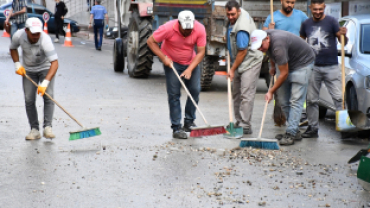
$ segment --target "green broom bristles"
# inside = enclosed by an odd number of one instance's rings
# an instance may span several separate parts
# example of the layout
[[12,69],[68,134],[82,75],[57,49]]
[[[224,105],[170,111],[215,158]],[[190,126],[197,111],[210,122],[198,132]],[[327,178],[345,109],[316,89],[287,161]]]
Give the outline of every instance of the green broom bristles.
[[85,129],[80,131],[72,132],[70,132],[70,137],[69,139],[70,141],[80,139],[96,136],[101,135],[101,131],[100,131],[99,127],[95,127],[97,128],[87,129]]
[[276,139],[242,139],[239,146],[242,147],[250,147],[262,149],[277,150],[279,150],[280,149]]

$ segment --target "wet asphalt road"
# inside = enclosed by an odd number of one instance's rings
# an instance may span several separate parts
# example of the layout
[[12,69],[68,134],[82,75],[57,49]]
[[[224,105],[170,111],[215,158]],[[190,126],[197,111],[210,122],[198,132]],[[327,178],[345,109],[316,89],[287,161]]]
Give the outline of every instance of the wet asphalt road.
[[[172,138],[166,96],[164,71],[156,58],[152,74],[149,79],[130,79],[126,69],[123,74],[113,72],[111,41],[105,41],[102,51],[96,51],[92,42],[73,37],[75,48],[65,48],[60,44],[56,44],[60,67],[56,76],[55,99],[82,123],[88,127],[100,127],[103,135],[69,142],[69,131],[78,130],[79,126],[75,123],[57,107],[54,114],[53,131],[58,137],[51,141],[44,138],[37,141],[25,141],[24,138],[29,131],[24,105],[24,101],[20,76],[14,74],[14,66],[8,53],[9,38],[0,37],[0,93],[1,97],[0,106],[0,207],[370,207],[370,193],[364,190],[357,181],[356,174],[358,164],[349,165],[345,164],[358,150],[367,146],[369,136],[358,138],[355,134],[345,140],[334,129],[333,113],[320,122],[319,138],[299,141],[294,146],[284,147],[279,151],[265,151],[250,149],[233,149],[239,145],[240,139],[224,139],[221,135],[209,137],[178,140]],[[215,77],[211,90],[200,94],[200,107],[210,124],[228,124],[228,115],[226,81],[224,77]],[[267,89],[263,80],[259,80],[253,116],[253,133],[250,137],[257,137],[260,125],[264,103],[263,98]],[[275,127],[271,118],[273,107],[270,103],[262,138],[274,138],[275,134],[284,132],[283,128]],[[39,118],[42,118],[42,99],[38,97]],[[196,124],[203,125],[199,115]],[[182,96],[182,106],[186,99]]]

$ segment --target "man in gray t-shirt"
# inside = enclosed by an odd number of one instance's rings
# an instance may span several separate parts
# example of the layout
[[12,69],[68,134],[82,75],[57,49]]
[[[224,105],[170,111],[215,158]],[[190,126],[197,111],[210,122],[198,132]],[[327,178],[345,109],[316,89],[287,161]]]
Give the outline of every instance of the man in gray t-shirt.
[[[315,58],[315,54],[310,45],[306,43],[303,39],[289,32],[278,30],[269,30],[265,31],[261,30],[254,30],[251,35],[252,44],[251,47],[252,50],[259,50],[268,54],[270,58],[271,67],[270,72],[271,76],[275,74],[275,63],[277,64],[280,72],[280,74],[274,86],[270,88],[265,97],[266,101],[270,102],[276,90],[279,89],[279,96],[281,96],[281,105],[287,118],[288,124],[285,135],[283,135],[279,145],[290,145],[294,144],[294,140],[298,140],[302,139],[299,129],[299,123],[301,115],[303,103],[306,97],[308,82],[312,69]],[[280,137],[278,134],[276,138]]]
[[[26,140],[32,140],[41,138],[39,131],[39,121],[35,101],[36,103],[36,92],[44,97],[44,129],[43,136],[46,138],[54,138],[55,136],[52,132],[52,121],[54,109],[54,102],[46,96],[44,96],[45,90],[52,98],[53,96],[54,77],[58,68],[58,58],[50,37],[42,31],[42,22],[37,18],[28,18],[25,25],[26,29],[18,30],[14,35],[10,47],[11,56],[15,64],[15,72],[23,77],[23,87],[25,99],[27,117],[32,131],[26,136]],[[21,47],[23,53],[22,64],[19,61],[18,47]],[[34,86],[32,82],[25,77],[26,75],[32,79],[35,83],[41,83],[38,87]]]

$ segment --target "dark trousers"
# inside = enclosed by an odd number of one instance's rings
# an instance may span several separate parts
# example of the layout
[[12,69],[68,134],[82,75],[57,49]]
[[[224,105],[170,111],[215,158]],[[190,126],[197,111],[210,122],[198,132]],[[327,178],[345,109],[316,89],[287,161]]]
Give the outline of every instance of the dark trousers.
[[[177,130],[181,128],[181,108],[180,99],[181,93],[180,91],[182,86],[177,77],[173,71],[173,69],[165,66],[164,67],[166,78],[166,85],[168,97],[168,101],[170,113],[170,119],[172,124],[171,128],[174,130]],[[200,83],[200,70],[198,66],[193,70],[190,80],[184,79],[183,80],[190,93],[196,102],[197,104],[199,100],[200,88],[201,90]],[[193,104],[190,98],[188,97],[186,102],[185,109],[185,124],[191,124],[196,117],[196,108]],[[174,62],[173,64],[179,75],[187,69],[188,65],[182,65]]]
[[64,20],[59,17],[56,16],[55,19],[56,27],[55,34],[57,39],[59,39],[59,34],[61,33],[65,38],[66,34],[63,28],[64,24]]
[[[95,45],[96,49],[101,48],[103,37],[104,21],[104,19],[94,19],[94,31],[95,41]],[[98,38],[98,32],[99,34],[99,41]]]

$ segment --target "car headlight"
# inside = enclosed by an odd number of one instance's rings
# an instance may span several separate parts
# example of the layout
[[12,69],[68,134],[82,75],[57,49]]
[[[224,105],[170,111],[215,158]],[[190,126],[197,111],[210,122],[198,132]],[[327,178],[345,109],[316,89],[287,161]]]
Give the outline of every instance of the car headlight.
[[78,26],[79,25],[76,21],[75,25]]
[[118,28],[116,27],[114,27],[112,31],[114,32],[118,31]]
[[370,89],[370,75],[368,76],[366,76],[364,81],[364,85],[366,89]]
[[153,7],[147,7],[147,14],[153,14]]

